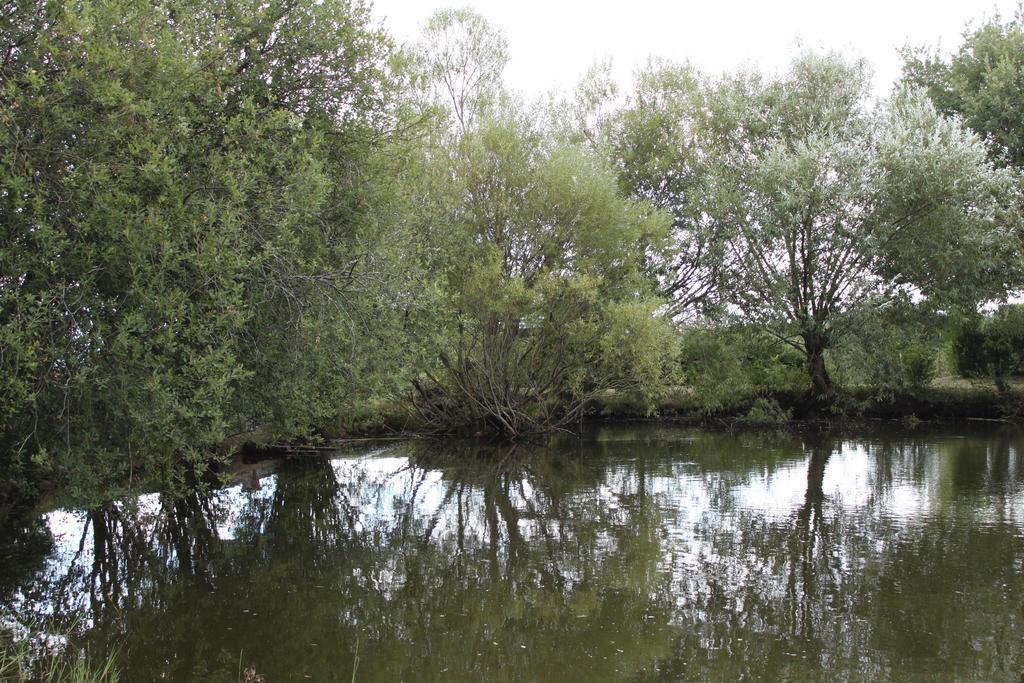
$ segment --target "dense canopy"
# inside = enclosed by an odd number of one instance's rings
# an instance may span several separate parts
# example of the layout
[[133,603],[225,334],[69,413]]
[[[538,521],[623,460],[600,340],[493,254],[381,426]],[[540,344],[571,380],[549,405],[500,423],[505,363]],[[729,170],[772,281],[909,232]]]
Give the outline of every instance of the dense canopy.
[[1021,285],[1019,82],[1024,53],[1019,20],[983,26],[952,59],[908,52],[906,82],[884,103],[869,97],[867,64],[836,54],[803,53],[784,74],[702,74],[692,67],[653,60],[622,93],[599,67],[571,95],[529,105],[502,84],[510,48],[501,30],[470,10],[442,10],[428,22],[418,45],[396,48],[360,0],[201,2],[194,0],[38,0],[7,3],[0,11],[0,231],[0,457],[7,493],[38,490],[41,481],[70,483],[81,497],[105,497],[140,480],[170,487],[200,481],[235,445],[388,429],[526,437],[558,429],[619,402],[643,413],[667,409],[683,395],[707,415],[726,406],[725,391],[757,399],[757,415],[776,414],[780,395],[812,393],[818,408],[834,404],[839,383],[877,382],[882,347],[908,382],[926,385],[959,323],[980,331],[979,310],[1006,302]]

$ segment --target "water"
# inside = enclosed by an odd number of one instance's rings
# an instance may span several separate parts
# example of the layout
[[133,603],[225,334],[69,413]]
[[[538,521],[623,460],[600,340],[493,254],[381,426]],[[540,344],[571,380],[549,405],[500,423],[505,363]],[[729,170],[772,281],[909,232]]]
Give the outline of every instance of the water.
[[0,545],[0,623],[17,632],[30,623],[70,633],[70,644],[95,656],[117,647],[125,681],[238,681],[240,670],[251,666],[269,681],[380,681],[523,680],[837,679],[894,678],[1020,680],[1024,659],[1024,434],[1003,427],[882,433],[837,438],[783,434],[722,434],[654,427],[619,427],[546,448],[478,449],[455,445],[400,444],[341,453],[333,459],[262,463],[239,475],[244,483],[204,496],[171,500],[152,495],[92,512],[66,509],[51,511]]

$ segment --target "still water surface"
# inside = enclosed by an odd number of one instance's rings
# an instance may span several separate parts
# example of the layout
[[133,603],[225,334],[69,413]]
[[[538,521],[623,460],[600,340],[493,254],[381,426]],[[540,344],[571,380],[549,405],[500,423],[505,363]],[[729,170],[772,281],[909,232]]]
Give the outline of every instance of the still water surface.
[[1024,436],[1016,430],[967,428],[833,437],[785,434],[723,434],[644,426],[610,428],[548,447],[508,449],[406,443],[338,453],[336,458],[256,464],[228,489],[177,500],[150,495],[94,511],[63,509],[47,513],[0,547],[0,619],[7,628],[43,621],[73,632],[73,644],[95,655],[117,647],[124,681],[238,681],[240,668],[253,667],[269,681],[359,681],[508,680],[566,681],[720,679],[935,679],[1020,680],[1024,664]]

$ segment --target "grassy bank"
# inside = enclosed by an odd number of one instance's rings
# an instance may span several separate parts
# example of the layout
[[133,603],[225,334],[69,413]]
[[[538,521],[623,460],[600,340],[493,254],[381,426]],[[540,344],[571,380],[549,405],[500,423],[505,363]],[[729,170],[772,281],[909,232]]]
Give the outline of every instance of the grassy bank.
[[[845,386],[837,389],[833,402],[826,406],[809,401],[806,389],[791,386],[759,387],[747,385],[737,390],[717,393],[712,398],[692,386],[674,386],[652,402],[635,394],[613,391],[604,392],[591,406],[589,417],[595,420],[645,419],[674,421],[697,425],[761,426],[805,421],[916,420],[938,422],[977,420],[1024,421],[1024,377],[1012,378],[998,385],[990,380],[942,377],[922,386]],[[411,412],[397,400],[369,405],[357,418],[321,433],[326,441],[350,438],[422,434],[421,426]]]
[[675,387],[660,398],[653,407],[628,394],[607,392],[594,408],[601,419],[661,419],[698,424],[726,424],[734,426],[780,425],[795,421],[890,420],[915,420],[945,422],[972,420],[1024,421],[1024,379],[1016,378],[999,387],[991,381],[956,378],[940,378],[923,387],[884,387],[862,386],[844,387],[838,390],[833,403],[827,407],[811,402],[804,391],[763,389],[738,392],[709,403],[699,392],[687,387]]

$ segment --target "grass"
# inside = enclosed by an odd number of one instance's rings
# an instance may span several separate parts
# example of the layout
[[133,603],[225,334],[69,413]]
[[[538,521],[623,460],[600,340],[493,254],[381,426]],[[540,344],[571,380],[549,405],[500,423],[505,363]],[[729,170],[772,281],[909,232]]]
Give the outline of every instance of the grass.
[[353,669],[351,679],[351,683],[356,683],[356,676],[358,668],[360,661],[359,654],[359,640],[357,636],[355,647],[355,653],[354,658]]
[[116,656],[112,654],[101,662],[91,662],[88,657],[78,657],[68,653],[33,653],[25,640],[16,643],[4,642],[0,647],[0,681],[14,683],[37,681],[44,683],[118,683],[119,675],[116,666]]
[[[832,419],[900,419],[911,418],[938,421],[955,421],[967,419],[990,419],[1019,421],[1024,419],[1024,378],[1018,377],[1005,380],[1005,391],[990,380],[943,377],[921,387],[840,386],[833,410],[824,417]],[[596,405],[597,413],[613,419],[656,417],[712,423],[719,419],[751,423],[782,422],[788,417],[801,420],[807,403],[805,390],[772,391],[766,388],[749,387],[708,398],[690,387],[675,387],[658,402],[653,412],[636,397],[626,393],[607,393]]]
[[[997,387],[993,380],[989,379],[981,379],[967,378],[956,376],[937,377],[932,383],[932,387],[939,388],[969,390],[997,391]],[[1012,377],[1005,380],[1010,390],[1024,393],[1024,377]]]

